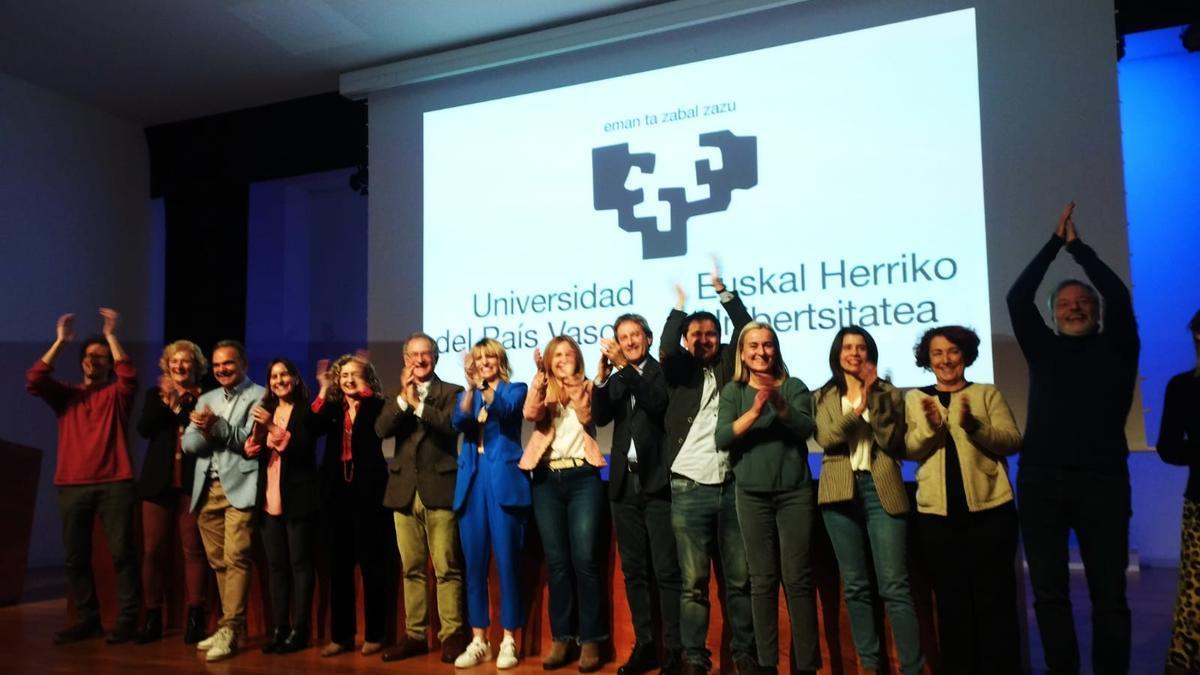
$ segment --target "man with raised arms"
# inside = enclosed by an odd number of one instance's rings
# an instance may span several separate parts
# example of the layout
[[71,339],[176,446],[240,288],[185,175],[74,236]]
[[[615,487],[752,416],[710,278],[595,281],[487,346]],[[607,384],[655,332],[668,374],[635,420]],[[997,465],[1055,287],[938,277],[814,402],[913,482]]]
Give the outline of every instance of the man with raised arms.
[[[1128,446],[1124,430],[1136,381],[1140,346],[1130,292],[1118,276],[1078,236],[1073,217],[1074,203],[1067,203],[1060,215],[1055,232],[1017,279],[1006,297],[1015,334],[1029,367],[1028,413],[1017,482],[1020,522],[1048,673],[1079,673],[1080,661],[1070,602],[1067,541],[1070,529],[1076,533],[1087,577],[1093,612],[1093,668],[1096,673],[1128,673],[1130,662],[1131,620],[1125,593],[1131,509]],[[1035,294],[1051,262],[1064,247],[1096,287],[1074,278],[1059,282],[1048,298],[1057,330],[1047,327],[1036,305]]]
[[65,314],[57,320],[56,339],[46,353],[27,371],[26,389],[43,400],[55,411],[58,427],[57,465],[54,477],[62,525],[67,580],[76,603],[77,622],[54,636],[56,646],[103,635],[91,563],[94,522],[99,517],[111,552],[116,573],[119,613],[114,629],[107,639],[109,643],[124,643],[134,638],[141,598],[132,518],[137,499],[127,441],[127,427],[137,387],[136,371],[115,335],[118,313],[108,307],[98,310],[103,320],[103,335],[85,339],[79,354],[84,383],[77,385],[66,385],[53,377],[53,364],[62,348],[73,339],[74,314]]
[[[665,415],[664,466],[669,466],[672,507],[671,522],[674,529],[682,580],[680,622],[684,675],[707,673],[711,666],[711,653],[706,646],[710,609],[708,593],[712,550],[718,552],[723,578],[725,623],[732,630],[731,649],[738,674],[757,673],[757,656],[752,623],[749,575],[744,543],[735,508],[735,485],[727,452],[717,450],[714,438],[720,389],[733,378],[735,351],[729,344],[721,344],[720,322],[715,315],[704,310],[685,315],[686,292],[677,286],[677,302],[663,329],[660,357],[669,392],[669,401]],[[714,261],[711,283],[733,323],[733,340],[751,319],[740,299],[725,287]]]
[[623,314],[614,321],[615,340],[601,339],[601,358],[592,399],[593,421],[600,427],[613,421],[609,499],[636,642],[627,662],[618,668],[617,675],[638,675],[659,667],[651,604],[651,581],[657,585],[665,660],[661,664],[664,675],[678,674],[680,651],[680,573],[671,518],[670,472],[662,454],[664,429],[662,421],[668,405],[667,384],[660,363],[648,353],[654,338],[646,320],[639,314]]

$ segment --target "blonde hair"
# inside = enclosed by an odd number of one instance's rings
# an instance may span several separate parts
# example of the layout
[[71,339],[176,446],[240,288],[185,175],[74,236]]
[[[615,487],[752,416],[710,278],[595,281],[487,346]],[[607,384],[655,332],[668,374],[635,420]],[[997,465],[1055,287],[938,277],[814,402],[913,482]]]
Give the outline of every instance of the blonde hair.
[[201,375],[208,370],[208,362],[199,346],[192,341],[181,339],[168,344],[164,347],[158,364],[163,374],[169,373],[169,359],[180,351],[189,351],[194,363],[193,379],[198,385]]
[[481,356],[492,356],[497,358],[499,362],[500,379],[505,382],[510,382],[511,370],[505,349],[501,343],[491,338],[482,338],[472,346],[470,353],[472,360],[476,359]]
[[777,384],[789,378],[789,373],[783,359],[777,333],[769,323],[752,321],[743,327],[739,335],[736,347],[734,381],[742,383],[748,383],[750,379],[750,370],[745,367],[742,359],[743,347],[749,333],[754,330],[765,330],[769,332],[775,345],[775,356],[772,366],[772,373],[775,377]]
[[[575,357],[575,372],[586,380],[584,361],[581,349],[577,342],[568,335],[560,335],[550,339],[542,358],[547,360],[552,359],[553,355],[560,345],[567,344],[573,352]],[[559,395],[557,378],[552,375],[549,364],[544,362],[548,381],[546,397],[548,401],[559,401]]]

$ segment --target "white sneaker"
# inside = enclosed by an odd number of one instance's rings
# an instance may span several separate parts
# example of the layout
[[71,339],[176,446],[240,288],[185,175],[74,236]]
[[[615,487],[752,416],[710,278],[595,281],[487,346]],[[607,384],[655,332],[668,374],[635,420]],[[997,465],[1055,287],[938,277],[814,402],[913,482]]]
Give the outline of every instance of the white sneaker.
[[456,668],[468,668],[473,667],[481,663],[492,659],[492,650],[488,641],[476,637],[469,644],[462,654],[456,658],[454,664]]
[[217,632],[213,633],[196,644],[197,650],[206,652],[211,649],[217,636]]
[[496,667],[499,669],[508,669],[516,667],[518,663],[516,652],[515,640],[511,637],[506,637],[502,640],[496,660]]
[[211,647],[206,654],[206,660],[209,662],[220,661],[231,657],[236,653],[237,647],[237,640],[236,633],[228,625],[220,628],[214,636],[213,642]]

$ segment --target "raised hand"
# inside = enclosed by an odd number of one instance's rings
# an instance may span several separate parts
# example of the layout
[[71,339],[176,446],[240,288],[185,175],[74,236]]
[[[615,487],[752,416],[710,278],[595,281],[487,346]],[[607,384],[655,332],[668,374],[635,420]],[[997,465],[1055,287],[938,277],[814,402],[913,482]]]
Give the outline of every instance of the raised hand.
[[1067,242],[1075,238],[1073,234],[1074,226],[1072,218],[1073,212],[1075,205],[1074,201],[1070,201],[1063,207],[1056,224],[1055,235]]
[[74,337],[74,320],[75,316],[72,312],[60,316],[56,323],[56,337],[58,342],[70,342]]
[[[602,344],[601,352],[597,368],[597,373],[596,382],[599,383],[605,382],[611,375],[613,368],[613,364],[604,351]],[[602,343],[605,342],[602,338]]]
[[686,301],[686,293],[682,285],[676,283],[674,287],[676,296],[676,302],[675,309],[681,311],[684,309]]
[[182,391],[178,384],[167,374],[161,374],[158,381],[160,397],[165,406],[173,410],[178,408]]
[[773,389],[758,389],[752,407],[753,411],[757,414],[761,414],[768,403],[769,403]]
[[319,359],[316,365],[316,377],[322,396],[332,386],[332,382],[330,372],[330,359]]
[[932,397],[926,397],[921,400],[923,412],[930,425],[935,428],[941,427],[943,423],[939,407]]
[[961,428],[969,433],[973,433],[980,428],[981,424],[972,414],[969,400],[964,396],[960,398],[961,405],[960,424]]
[[118,311],[105,307],[100,307],[98,311],[103,320],[102,334],[107,337],[114,334],[119,317]]
[[[466,380],[467,390],[479,389],[480,381],[474,358],[469,351],[464,353],[464,375]],[[470,395],[463,398],[469,399]]]
[[624,367],[628,365],[628,361],[621,350],[620,346],[616,341],[604,338],[602,338],[600,342],[601,351],[605,358],[615,367]]
[[725,291],[726,287],[721,277],[719,259],[714,253],[711,257],[712,265],[712,269],[710,279],[710,283],[714,290],[719,293]]
[[868,361],[864,361],[860,367],[858,375],[862,382],[861,400],[854,413],[860,415],[869,407],[869,398],[872,388],[878,380],[877,365]]

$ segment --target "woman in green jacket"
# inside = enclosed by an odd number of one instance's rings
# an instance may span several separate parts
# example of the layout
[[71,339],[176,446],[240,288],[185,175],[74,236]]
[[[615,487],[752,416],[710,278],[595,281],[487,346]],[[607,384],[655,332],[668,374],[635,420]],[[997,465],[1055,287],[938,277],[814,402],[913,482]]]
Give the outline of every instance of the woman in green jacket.
[[718,448],[729,451],[736,484],[736,508],[746,549],[751,585],[751,603],[759,666],[774,671],[778,660],[778,591],[781,578],[787,599],[792,633],[792,659],[800,673],[815,673],[821,666],[809,545],[815,513],[812,479],[808,465],[806,441],[813,431],[812,398],[804,382],[788,375],[774,330],[767,323],[751,322],[744,327],[737,340],[734,378],[721,390],[715,439]]

